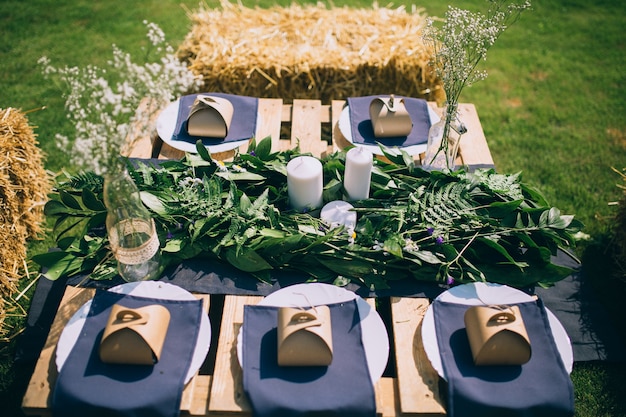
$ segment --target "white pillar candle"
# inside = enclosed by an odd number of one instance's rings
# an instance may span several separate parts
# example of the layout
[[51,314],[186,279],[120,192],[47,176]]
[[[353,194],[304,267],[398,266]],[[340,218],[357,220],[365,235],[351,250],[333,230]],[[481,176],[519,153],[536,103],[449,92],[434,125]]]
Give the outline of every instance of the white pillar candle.
[[338,227],[343,225],[349,230],[354,230],[357,222],[357,213],[350,210],[354,208],[350,203],[343,201],[337,200],[328,203],[323,207],[320,214],[320,218],[332,228]]
[[357,147],[349,150],[346,155],[346,161],[344,179],[344,187],[346,194],[347,200],[352,201],[369,198],[369,193],[371,178],[371,172],[373,164],[373,154],[368,150],[362,147]]
[[294,209],[300,211],[306,208],[312,209],[321,207],[323,203],[322,192],[323,194],[323,170],[321,162],[315,158],[308,156],[300,156],[291,160],[287,165],[287,178],[288,192],[290,204]]

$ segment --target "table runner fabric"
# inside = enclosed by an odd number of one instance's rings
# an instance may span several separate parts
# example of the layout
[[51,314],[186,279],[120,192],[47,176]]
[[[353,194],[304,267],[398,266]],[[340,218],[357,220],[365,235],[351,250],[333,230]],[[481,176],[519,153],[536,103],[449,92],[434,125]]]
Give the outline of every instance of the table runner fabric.
[[351,97],[347,99],[349,109],[350,123],[353,143],[371,145],[377,146],[379,142],[387,147],[406,147],[426,143],[428,138],[428,134],[431,124],[428,109],[428,103],[422,99],[398,96],[397,99],[404,99],[405,106],[414,126],[408,136],[400,137],[375,138],[372,123],[370,118],[369,107],[372,100],[378,97],[389,97],[373,95],[375,96]]
[[[60,372],[52,395],[52,410],[54,416],[65,417],[104,416],[161,417],[174,417],[180,415],[180,405],[184,383],[195,348],[201,316],[203,312],[201,300],[166,300],[120,294],[101,290],[97,290],[80,335]],[[106,364],[99,360],[98,349],[102,334],[112,307],[116,303],[127,307],[134,308],[157,303],[165,306],[170,311],[170,322],[160,359],[154,366]]]
[[574,415],[574,399],[572,382],[564,366],[554,340],[542,301],[514,304],[519,306],[532,347],[532,356],[529,362],[520,366],[475,366],[464,325],[464,315],[468,306],[434,300],[433,309],[437,339],[445,375],[448,382],[448,413],[449,417],[482,416],[507,417],[511,416],[558,417],[569,417]]
[[180,98],[178,114],[172,140],[184,141],[194,143],[198,140],[202,140],[205,146],[214,145],[230,142],[249,139],[255,136],[256,130],[258,103],[258,98],[245,96],[227,94],[223,93],[201,93],[201,95],[209,95],[224,98],[230,101],[233,106],[233,115],[230,127],[225,138],[211,138],[191,136],[187,132],[187,121],[190,110],[198,94],[187,95]]
[[244,306],[243,336],[243,385],[251,404],[255,417],[282,416],[286,417],[307,416],[335,416],[372,417],[376,415],[375,393],[369,372],[361,337],[360,319],[356,302],[352,301],[329,305],[331,313],[333,346],[333,360],[330,366],[298,367],[286,367],[277,365],[277,319],[278,307],[251,305]]

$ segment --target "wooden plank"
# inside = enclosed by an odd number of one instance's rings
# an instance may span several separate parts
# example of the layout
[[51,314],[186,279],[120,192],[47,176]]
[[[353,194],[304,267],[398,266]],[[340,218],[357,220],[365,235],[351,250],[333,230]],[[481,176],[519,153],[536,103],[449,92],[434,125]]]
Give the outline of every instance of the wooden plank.
[[153,145],[158,137],[155,127],[157,118],[161,110],[158,100],[147,98],[142,99],[136,111],[136,122],[130,126],[130,130],[120,152],[122,155],[134,158],[152,158],[152,153]]
[[333,153],[352,145],[344,136],[341,132],[339,128],[339,120],[344,107],[345,107],[346,101],[344,100],[333,100],[331,104],[331,119],[332,139],[332,143]]
[[386,377],[382,377],[376,384],[375,388],[376,392],[377,410],[377,415],[384,417],[393,417],[400,416],[400,411],[398,407],[399,403],[398,398],[398,388],[396,378]]
[[156,132],[154,136],[141,135],[130,139],[130,141],[124,144],[124,148],[121,152],[122,155],[131,158],[151,158],[152,156],[153,143],[155,139]]
[[283,103],[283,99],[277,99],[259,98],[259,115],[256,132],[256,138],[257,142],[269,136],[272,138],[272,150],[276,151],[280,149],[280,140],[281,124]]
[[[58,376],[55,359],[56,355],[56,347],[61,333],[69,320],[81,306],[93,297],[96,289],[90,288],[81,288],[68,286],[61,301],[49,333],[22,401],[22,411],[27,415],[51,416],[51,395]],[[201,381],[196,381],[197,375],[184,387],[181,403],[181,411],[188,413],[192,412],[196,415],[205,415],[205,413],[198,414],[198,409],[202,409],[202,394],[206,398],[209,390],[205,388],[207,382],[204,376]],[[197,295],[203,302],[204,309],[208,312],[209,304],[209,295]]]
[[459,106],[459,118],[467,129],[466,134],[462,135],[459,147],[459,151],[463,164],[468,166],[472,170],[478,168],[488,168],[495,167],[480,121],[478,117],[477,111],[474,105],[469,103],[461,103]]
[[61,333],[69,320],[80,307],[86,302],[93,297],[93,290],[87,291],[74,287],[68,286],[56,314],[46,341],[37,362],[22,402],[22,410],[27,415],[51,416],[51,394],[58,375],[55,359],[56,355],[56,346]]
[[421,324],[429,304],[429,300],[421,298],[405,298],[391,297],[392,324],[394,337],[397,369],[397,380],[399,399],[399,407],[401,415],[438,416],[447,414],[439,390],[439,376],[433,368],[424,351],[421,335]]
[[315,156],[320,156],[327,151],[328,143],[321,138],[321,102],[318,100],[294,100],[292,108],[291,139],[291,147],[293,148],[299,144],[301,153],[310,153]]
[[185,156],[185,152],[175,148],[164,142],[163,142],[158,158],[163,159],[173,159],[177,160],[182,158]]
[[248,304],[256,304],[263,298],[259,296],[235,296],[229,295],[225,297],[221,326],[216,355],[216,360],[210,394],[209,407],[209,415],[224,416],[235,414],[239,416],[251,416],[251,409],[246,395],[243,390],[242,370],[239,363],[237,353],[237,337],[243,322],[243,305]]
[[[325,157],[334,153],[334,146],[332,138],[332,131],[333,127],[332,120],[332,105],[322,105],[320,109],[320,120],[321,124],[322,134],[321,140],[322,144],[321,146],[323,150],[319,157]],[[330,131],[330,135],[328,134]]]
[[[181,402],[181,411],[181,415],[198,416],[208,416],[208,409],[210,389],[212,377],[209,375],[196,375],[189,384],[194,384],[193,390],[189,390],[185,389],[183,392],[183,399]],[[189,400],[184,399],[189,397]],[[182,405],[185,401],[185,406]]]

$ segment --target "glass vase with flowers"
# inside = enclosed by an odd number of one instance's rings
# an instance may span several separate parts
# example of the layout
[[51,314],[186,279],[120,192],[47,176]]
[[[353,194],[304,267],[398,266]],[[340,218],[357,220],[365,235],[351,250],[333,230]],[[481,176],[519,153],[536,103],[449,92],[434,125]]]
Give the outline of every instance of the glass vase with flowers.
[[437,75],[441,79],[445,96],[445,102],[441,120],[433,125],[429,134],[428,148],[422,165],[425,170],[454,170],[456,157],[462,134],[466,132],[458,113],[459,98],[464,88],[487,77],[486,71],[477,69],[480,62],[486,60],[487,52],[505,30],[518,20],[522,12],[531,7],[530,1],[518,2],[507,0],[487,0],[489,5],[486,12],[473,12],[449,6],[440,25],[430,17],[423,33],[423,40],[433,48],[431,63]]

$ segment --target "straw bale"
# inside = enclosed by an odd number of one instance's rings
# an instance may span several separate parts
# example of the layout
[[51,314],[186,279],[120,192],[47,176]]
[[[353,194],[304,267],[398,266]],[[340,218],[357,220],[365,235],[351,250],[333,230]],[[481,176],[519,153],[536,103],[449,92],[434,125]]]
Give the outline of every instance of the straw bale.
[[28,239],[38,238],[42,230],[41,225],[44,219],[43,208],[51,187],[51,178],[44,169],[42,153],[38,147],[34,132],[23,112],[13,108],[0,109],[0,333],[4,332],[3,324],[4,320],[5,302],[17,289],[17,282],[23,274],[26,257],[26,244]]
[[261,97],[320,99],[325,102],[354,96],[391,93],[440,101],[443,95],[440,83],[429,64],[432,50],[421,41],[421,34],[426,22],[426,16],[420,7],[409,11],[404,7],[388,8],[373,4],[371,8],[329,7],[321,3],[314,5],[293,5],[286,7],[252,8],[222,0],[220,8],[211,9],[205,5],[188,15],[192,22],[192,29],[178,49],[179,58],[188,63],[191,70],[204,77],[204,91],[216,91]]

